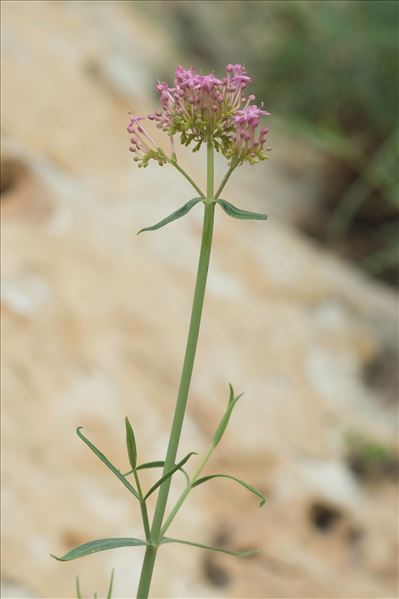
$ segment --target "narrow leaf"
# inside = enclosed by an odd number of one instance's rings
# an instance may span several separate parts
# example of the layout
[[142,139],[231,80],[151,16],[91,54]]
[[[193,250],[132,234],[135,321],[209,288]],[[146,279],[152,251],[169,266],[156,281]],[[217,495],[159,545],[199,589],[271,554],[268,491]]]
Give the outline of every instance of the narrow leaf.
[[113,473],[136,498],[139,499],[138,493],[134,488],[118,469],[110,462],[102,452],[95,447],[93,443],[86,438],[80,431],[82,427],[78,427],[76,431],[78,435],[83,441],[95,454]]
[[79,576],[76,576],[76,591],[77,599],[82,599],[80,588],[80,585]]
[[228,404],[225,412],[221,419],[221,420],[215,432],[212,442],[212,446],[215,448],[220,441],[225,431],[231,416],[234,407],[238,400],[242,397],[243,393],[235,397],[234,390],[231,384],[229,382],[230,394]]
[[163,467],[165,462],[163,461],[154,461],[152,462],[147,462],[137,466],[136,470],[147,469],[161,467]]
[[107,599],[112,599],[113,582],[114,578],[114,569],[112,569],[112,570],[109,587],[107,594]]
[[137,461],[137,452],[135,438],[134,434],[133,429],[127,417],[125,418],[126,436],[126,442],[129,460],[132,469],[135,470]]
[[176,471],[181,469],[182,467],[188,460],[192,455],[197,455],[196,452],[191,452],[185,456],[180,462],[173,467],[164,475],[160,478],[154,486],[150,488],[150,489],[145,496],[144,499],[145,500],[165,481],[173,475]]
[[193,488],[212,479],[217,478],[225,478],[233,480],[243,486],[250,491],[260,498],[259,508],[265,504],[266,499],[264,495],[253,487],[244,481],[235,477],[230,475],[220,474],[215,474],[213,475],[208,475],[196,480],[192,485]]
[[[165,462],[163,461],[153,461],[155,462],[150,462],[144,463],[136,467],[136,470],[147,469],[160,467],[164,467]],[[184,468],[180,467],[179,470],[182,472],[186,479],[187,483],[189,483],[189,477],[187,473]],[[130,471],[130,472],[126,474],[132,474],[132,471]]]
[[243,210],[236,207],[232,204],[224,200],[220,199],[217,202],[229,216],[237,219],[250,220],[267,220],[268,216],[264,214],[250,211]]
[[242,397],[244,393],[242,393],[237,396],[235,396],[235,392],[230,382],[229,385],[229,392],[230,392],[229,396],[229,400],[228,405],[234,407],[238,400]]
[[152,226],[146,227],[140,230],[137,234],[147,231],[151,231],[156,230],[168,224],[173,221],[182,217],[190,211],[198,202],[202,201],[202,198],[194,198],[188,202],[180,208],[156,224]]
[[233,551],[218,547],[210,545],[193,542],[177,539],[167,537],[163,537],[160,544],[169,543],[179,543],[213,551],[224,553],[235,556],[240,557],[249,557],[255,555],[259,553],[258,551]]
[[140,539],[132,538],[106,538],[104,539],[100,539],[80,545],[70,551],[60,558],[51,554],[52,557],[59,561],[69,561],[95,553],[106,550],[123,547],[134,546],[147,546],[146,542]]
[[234,402],[235,397],[235,393],[233,387],[231,383],[228,383],[229,387],[229,405]]

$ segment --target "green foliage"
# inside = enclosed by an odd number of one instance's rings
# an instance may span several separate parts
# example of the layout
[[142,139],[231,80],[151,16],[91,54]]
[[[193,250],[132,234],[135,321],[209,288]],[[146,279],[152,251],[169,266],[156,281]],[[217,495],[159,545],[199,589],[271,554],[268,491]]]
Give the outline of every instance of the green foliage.
[[52,557],[59,561],[69,561],[99,552],[116,548],[136,546],[144,546],[148,543],[140,539],[132,538],[107,538],[103,539],[100,539],[88,542],[80,545],[71,550],[63,556],[59,557],[52,555]]
[[216,203],[219,204],[228,215],[234,218],[244,220],[267,220],[267,215],[260,213],[253,212],[240,209],[236,207],[232,204],[222,199],[218,199]]
[[233,410],[238,400],[242,397],[243,393],[237,396],[236,396],[233,388],[231,384],[229,384],[229,389],[230,391],[228,404],[225,412],[217,428],[212,441],[212,448],[214,449],[219,443],[225,431],[231,416]]
[[136,442],[134,434],[133,429],[127,417],[125,418],[126,436],[126,443],[128,454],[130,464],[133,471],[136,470],[137,456]]
[[192,488],[193,488],[210,480],[216,478],[223,478],[230,479],[236,482],[244,487],[253,493],[260,498],[259,508],[265,504],[266,499],[264,495],[253,487],[244,481],[236,477],[230,475],[222,474],[214,474],[212,475],[208,475],[198,479],[192,484]]
[[161,544],[170,543],[176,543],[188,545],[212,551],[219,552],[231,555],[238,557],[250,557],[255,555],[259,552],[250,550],[248,551],[232,551],[227,549],[214,546],[183,540],[166,537],[162,537]]
[[158,480],[150,489],[147,493],[144,498],[145,500],[159,487],[173,475],[177,470],[181,470],[182,466],[186,463],[191,456],[196,454],[195,452],[191,452],[186,455],[183,459]]
[[138,493],[125,477],[108,459],[99,449],[80,432],[83,427],[78,427],[76,431],[78,435],[83,441],[93,452],[111,471],[124,485],[138,500],[139,498]]
[[[123,547],[152,545],[146,506],[146,500],[179,470],[183,472],[187,482],[186,487],[166,523],[167,529],[179,510],[188,493],[195,487],[215,478],[224,478],[233,480],[253,493],[260,498],[260,507],[265,503],[265,496],[249,484],[236,477],[225,474],[213,474],[199,478],[200,473],[223,436],[235,405],[242,395],[236,396],[233,387],[229,383],[229,398],[226,410],[217,428],[211,443],[211,447],[191,480],[183,468],[184,465],[195,452],[190,452],[167,472],[143,495],[137,473],[137,470],[164,467],[165,461],[148,462],[137,466],[137,448],[133,429],[127,417],[125,418],[126,440],[129,460],[132,470],[124,474],[90,441],[81,432],[81,427],[77,427],[77,434],[93,452],[130,491],[141,504],[143,521],[147,541],[135,538],[108,538],[91,541],[80,545],[74,548],[61,557],[53,556],[57,561],[69,561],[102,551]],[[245,557],[257,553],[253,551],[238,552],[203,544],[170,538],[162,536],[160,543],[181,543],[241,557]],[[135,476],[139,491],[135,490],[126,478],[132,472]],[[79,583],[79,578],[76,578],[76,590],[78,599],[82,599]],[[112,574],[108,596],[111,597],[112,590],[113,574]]]
[[107,599],[112,599],[113,582],[114,580],[114,570],[113,568],[111,575],[109,586],[107,594]]
[[[136,470],[147,469],[161,467],[163,468],[165,464],[164,460],[160,461],[157,461],[144,463],[140,465],[136,468]],[[178,469],[182,472],[187,482],[188,480],[189,482],[189,477],[187,473],[184,468],[181,465]]]
[[[133,429],[127,417],[125,418],[126,444],[131,470],[124,475],[81,431],[82,427],[77,428],[77,435],[119,480],[139,502],[145,536],[145,540],[134,538],[109,538],[99,539],[82,544],[72,549],[61,557],[51,556],[60,561],[68,561],[106,550],[123,547],[142,546],[146,547],[137,595],[143,599],[148,597],[155,556],[160,544],[171,543],[180,543],[242,557],[253,555],[252,551],[233,551],[208,545],[163,536],[192,488],[213,478],[230,478],[257,495],[263,504],[265,500],[264,496],[250,485],[233,476],[219,474],[198,478],[201,472],[224,433],[234,407],[241,395],[236,396],[231,383],[228,405],[215,433],[210,448],[191,479],[184,470],[183,466],[195,452],[191,452],[177,463],[175,463],[188,395],[200,323],[212,242],[213,222],[215,203],[233,169],[231,166],[214,197],[214,183],[213,146],[209,142],[207,156],[208,160],[207,175],[207,199],[190,177],[175,161],[171,162],[190,182],[202,197],[192,200],[180,209],[150,229],[156,229],[184,215],[199,201],[205,202],[203,231],[199,264],[193,304],[191,321],[180,387],[175,413],[166,460],[149,462],[137,466],[137,447]],[[164,520],[171,478],[179,470],[183,471],[187,484],[168,517]],[[160,479],[144,494],[140,481],[138,471],[163,466],[164,470]],[[260,218],[264,220],[265,216],[239,210],[227,202],[219,200],[223,208],[235,218]],[[158,498],[151,527],[148,515],[146,501],[159,488]],[[134,488],[126,477],[133,473],[136,488]],[[76,580],[76,588],[78,599],[82,599],[78,579]],[[112,595],[112,575],[107,599]]]
[[[112,599],[113,582],[114,578],[114,568],[111,573],[110,581],[106,597],[106,599]],[[77,575],[76,580],[76,595],[77,599],[83,599],[81,592],[80,585],[79,577]],[[98,597],[97,593],[94,593],[93,598],[94,599]]]
[[76,580],[76,591],[77,599],[82,599],[82,597],[80,587],[79,577],[77,575]]
[[163,219],[155,225],[144,228],[140,230],[137,234],[147,231],[151,231],[156,230],[168,224],[173,221],[182,217],[190,211],[196,204],[202,200],[202,198],[194,198],[185,204],[180,208],[172,213],[167,217]]
[[366,480],[374,480],[383,477],[397,478],[399,475],[399,458],[395,450],[391,447],[385,444],[370,438],[356,431],[349,431],[345,437],[345,454],[346,460],[354,473],[361,479]]

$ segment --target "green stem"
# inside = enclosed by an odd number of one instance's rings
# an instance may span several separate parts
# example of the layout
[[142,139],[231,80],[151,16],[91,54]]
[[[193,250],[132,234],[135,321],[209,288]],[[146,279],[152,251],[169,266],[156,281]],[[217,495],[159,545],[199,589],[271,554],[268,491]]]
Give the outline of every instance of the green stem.
[[237,166],[236,162],[230,166],[217,191],[215,195],[215,199],[218,199],[226,184],[229,178],[234,170]]
[[[174,466],[181,434],[197,346],[210,258],[213,232],[215,205],[213,201],[214,171],[214,149],[211,141],[208,145],[207,158],[207,197],[205,202],[202,238],[192,310],[188,336],[179,389],[164,467],[164,474]],[[156,551],[161,539],[161,529],[171,482],[169,477],[160,488],[151,529],[151,535],[152,545],[147,546],[142,568],[138,590],[137,599],[147,599],[155,561]]]
[[178,164],[176,160],[169,160],[170,163],[188,180],[193,187],[198,193],[201,198],[205,199],[205,195],[204,194],[199,187],[186,171]]
[[139,497],[141,513],[145,534],[146,540],[148,543],[151,542],[151,535],[147,509],[142,490],[139,477],[135,468],[133,471]]
[[213,143],[211,138],[207,145],[207,199],[212,200],[214,196],[214,148]]
[[137,595],[137,599],[147,599],[149,595],[150,586],[157,552],[157,547],[151,545],[147,545],[146,549],[141,573]]
[[207,463],[214,449],[214,446],[211,446],[195,472],[173,508],[170,513],[162,527],[161,533],[161,537],[163,537],[173,521],[192,488],[192,487]]

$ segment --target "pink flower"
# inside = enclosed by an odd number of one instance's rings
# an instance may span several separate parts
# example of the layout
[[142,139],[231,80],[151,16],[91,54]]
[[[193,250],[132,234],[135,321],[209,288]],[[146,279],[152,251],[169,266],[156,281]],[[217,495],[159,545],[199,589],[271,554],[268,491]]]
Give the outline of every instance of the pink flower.
[[[172,137],[179,133],[182,145],[189,145],[194,142],[193,152],[198,150],[202,144],[212,140],[215,148],[236,164],[246,161],[253,162],[265,159],[264,146],[267,130],[263,129],[256,135],[256,130],[263,116],[271,114],[254,104],[255,95],[245,96],[246,87],[251,81],[244,66],[239,64],[228,64],[226,68],[226,73],[223,79],[218,79],[212,72],[206,75],[198,74],[194,68],[177,67],[175,75],[174,87],[170,87],[166,82],[158,82],[156,88],[160,95],[160,109],[148,115],[148,119],[155,122],[156,126]],[[127,130],[134,133],[135,142],[132,146],[136,152],[148,153],[153,142],[140,123],[144,117],[133,117]]]
[[166,157],[162,149],[157,146],[155,142],[140,123],[142,121],[146,119],[146,117],[133,115],[133,113],[128,113],[132,116],[130,122],[128,125],[127,130],[132,136],[130,140],[131,144],[129,148],[129,151],[135,154],[134,161],[137,162],[139,167],[146,166],[151,158],[156,159],[161,166],[167,162]]
[[234,119],[236,124],[240,124],[245,123],[253,127],[257,127],[261,116],[266,116],[270,115],[270,113],[254,105],[250,105],[245,108],[236,112]]

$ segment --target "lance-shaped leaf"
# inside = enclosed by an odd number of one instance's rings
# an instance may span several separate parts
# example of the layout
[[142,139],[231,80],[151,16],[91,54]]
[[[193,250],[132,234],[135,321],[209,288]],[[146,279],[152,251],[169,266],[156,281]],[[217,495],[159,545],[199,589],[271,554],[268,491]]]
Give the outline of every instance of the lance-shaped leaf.
[[151,231],[156,230],[168,224],[173,221],[182,217],[190,211],[198,202],[202,201],[202,198],[194,198],[189,201],[180,208],[156,224],[152,226],[146,227],[140,230],[137,234],[147,231]]
[[217,202],[229,216],[237,219],[250,220],[267,220],[268,216],[264,214],[250,211],[243,210],[236,207],[231,203],[221,199],[218,199]]
[[78,546],[61,557],[56,556],[51,554],[52,557],[59,561],[69,561],[95,553],[116,548],[135,546],[146,546],[147,544],[144,540],[133,538],[106,538],[92,541]]
[[145,500],[160,486],[178,470],[180,470],[182,467],[188,460],[192,455],[197,455],[196,452],[191,452],[185,456],[182,460],[173,467],[158,480],[153,487],[152,486],[143,499]]
[[242,393],[236,397],[235,396],[234,390],[231,384],[229,383],[230,394],[227,408],[217,428],[212,441],[212,447],[215,448],[220,441],[222,437],[230,419],[233,409],[238,400],[242,397],[243,393]]
[[118,469],[113,465],[99,449],[80,432],[82,427],[78,427],[76,431],[78,435],[84,442],[95,454],[111,471],[137,499],[140,499],[138,493],[134,488]]
[[[160,467],[164,467],[165,461],[151,461],[153,462],[148,462],[141,464],[138,466],[136,466],[136,471],[146,469],[156,468]],[[187,473],[184,468],[180,467],[179,470],[182,472],[186,479],[187,483],[189,483],[189,477]],[[130,475],[133,471],[134,470],[130,470],[130,471],[124,474],[124,476]]]
[[156,461],[148,462],[141,464],[138,466],[137,466],[136,470],[147,469],[155,468],[159,467],[163,467],[165,463],[162,459],[161,461]]
[[[163,467],[165,462],[163,461],[151,461],[153,462],[148,462],[138,465],[135,469],[136,471],[146,469],[156,468],[159,467]],[[124,472],[124,476],[127,476],[133,473],[135,471],[132,469],[125,473]]]
[[110,577],[110,582],[107,594],[107,599],[112,599],[113,582],[114,578],[114,569],[112,569],[111,578]]
[[[144,463],[138,466],[137,466],[136,470],[142,469],[146,469],[158,467],[164,467],[165,461],[153,461],[155,462],[150,462]],[[186,479],[187,483],[189,483],[189,477],[186,471],[183,467],[180,466],[179,470],[182,472]]]
[[128,454],[130,464],[133,471],[136,469],[137,457],[137,452],[135,438],[134,434],[133,429],[127,417],[125,418],[126,434],[126,443]]
[[234,551],[223,548],[210,545],[193,542],[184,540],[176,539],[168,537],[163,537],[161,540],[161,544],[168,543],[178,543],[192,546],[208,550],[224,553],[238,557],[248,557],[253,556],[259,553],[258,551]]
[[222,474],[215,474],[211,475],[208,475],[196,480],[192,485],[193,488],[210,480],[216,478],[225,478],[230,479],[240,484],[260,498],[259,508],[263,506],[266,500],[265,496],[259,491],[244,481],[240,479],[230,475]]

